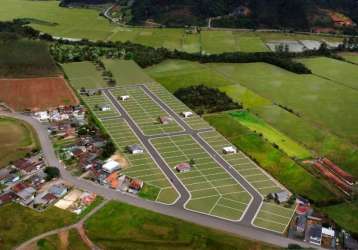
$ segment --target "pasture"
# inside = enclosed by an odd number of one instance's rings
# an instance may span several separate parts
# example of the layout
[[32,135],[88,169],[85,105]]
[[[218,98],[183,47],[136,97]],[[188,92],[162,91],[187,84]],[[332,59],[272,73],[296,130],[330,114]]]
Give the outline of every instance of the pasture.
[[358,65],[351,64],[346,62],[325,57],[319,57],[315,58],[311,58],[303,59],[296,60],[304,64],[316,75],[326,78],[330,79],[332,82],[358,91]]
[[12,108],[18,111],[31,110],[45,110],[51,108],[55,108],[62,105],[76,105],[80,103],[63,77],[45,77],[41,78],[8,79],[0,79],[0,99]]
[[[165,117],[170,118],[169,114],[166,112],[145,93],[142,88],[135,86],[129,86],[117,88],[111,91],[114,96],[117,97],[118,101],[125,109],[132,118],[140,128],[144,135],[157,135],[165,133],[176,132],[183,131],[183,129],[177,124],[175,120],[168,121],[168,124],[164,124],[160,122],[160,117]],[[120,96],[124,96],[122,95],[127,95],[131,97],[127,100],[123,101],[120,100]]]
[[343,53],[339,53],[339,56],[343,57],[346,61],[356,64],[358,64],[358,53],[350,52],[345,52]]
[[[250,196],[233,177],[228,174],[190,135],[182,135],[180,136],[171,136],[152,139],[151,142],[171,169],[175,172],[178,177],[190,193],[191,197],[185,206],[188,209],[202,213],[230,220],[240,220],[251,198]],[[192,167],[191,171],[180,173],[176,172],[175,167],[177,164],[193,162],[195,162]]]
[[[207,65],[213,70],[237,82],[258,94],[276,103],[291,109],[299,116],[309,120],[313,123],[328,129],[334,133],[345,137],[353,142],[358,142],[358,127],[354,125],[358,122],[358,110],[354,107],[358,107],[358,92],[329,80],[313,75],[298,75],[269,64],[261,63],[227,64],[220,63]],[[230,92],[226,93],[230,96]]]
[[71,83],[72,87],[78,90],[82,88],[82,87],[91,89],[92,88],[96,88],[107,87],[107,85],[103,79],[103,78],[98,70],[96,70],[96,66],[93,63],[86,61],[82,62],[67,63],[62,65],[66,75],[69,79]]
[[38,149],[39,145],[38,146],[37,136],[35,132],[30,125],[21,121],[9,118],[0,117],[0,164],[0,168],[5,166],[11,162],[19,159],[23,157],[34,149]]
[[275,144],[289,156],[294,157],[299,159],[311,157],[311,153],[304,147],[271,126],[259,118],[250,113],[246,111],[240,111],[236,112],[232,112],[229,114],[236,119],[243,125],[247,127],[251,130],[259,134],[262,134],[265,139],[274,144]]
[[153,80],[146,74],[144,72],[134,61],[130,60],[110,60],[106,59],[102,61],[105,65],[105,68],[113,73],[113,78],[118,82],[116,83],[120,85],[133,84],[141,84],[149,82],[153,82]]
[[[278,248],[261,243],[239,238],[231,234],[197,225],[192,223],[122,203],[114,202],[110,202],[85,222],[85,228],[90,239],[98,246],[103,249],[147,249],[149,243],[153,249],[181,249],[192,250],[200,248],[209,250],[226,249],[244,249],[267,250],[278,250]],[[122,240],[130,238],[132,240]]]

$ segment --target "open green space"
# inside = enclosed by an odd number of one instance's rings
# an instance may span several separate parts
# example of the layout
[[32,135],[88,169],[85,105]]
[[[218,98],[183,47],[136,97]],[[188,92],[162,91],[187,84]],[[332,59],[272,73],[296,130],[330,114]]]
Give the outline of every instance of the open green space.
[[[318,57],[314,58],[309,58],[296,60],[304,64],[316,75],[332,80],[333,83],[339,84],[355,90],[358,92],[358,65],[356,65],[339,60],[334,59],[325,57]],[[336,97],[339,98],[339,96]]]
[[22,39],[8,38],[11,36],[3,33],[4,34],[0,34],[0,77],[9,78],[52,76],[58,74],[59,71],[55,63],[51,57],[48,50],[48,46],[45,42]]
[[153,82],[153,80],[147,75],[144,72],[134,61],[128,60],[110,60],[106,59],[102,62],[105,64],[105,68],[113,73],[113,77],[117,82],[117,83],[122,85],[127,84],[141,84],[149,82]]
[[[219,165],[211,157],[190,135],[183,135],[181,136],[171,136],[152,139],[151,142],[169,166],[176,174],[191,194],[191,198],[185,206],[188,209],[199,212],[231,220],[240,220],[250,200],[250,196],[241,186],[238,182],[234,179]],[[192,169],[188,172],[179,173],[174,169],[180,163],[192,163]]]
[[266,141],[257,134],[240,124],[240,122],[227,113],[222,113],[218,114],[208,115],[204,117],[216,130],[227,138],[231,142],[257,163],[272,176],[292,192],[306,197],[316,202],[323,202],[334,199],[335,196],[325,183],[324,179],[315,177],[306,171],[303,167],[299,165],[278,149],[274,148],[272,144]]
[[357,218],[358,210],[358,201],[354,201],[356,202],[343,203],[322,208],[322,211],[328,215],[331,218],[340,226],[345,229],[356,234],[358,233],[358,216]]
[[44,238],[39,240],[36,242],[37,250],[56,250],[60,249],[77,250],[89,250],[89,249],[83,241],[80,236],[77,230],[75,229],[71,229],[68,231],[60,233],[62,234],[60,237],[60,234],[55,234]]
[[[137,124],[145,135],[156,135],[166,133],[183,131],[183,128],[173,119],[166,124],[161,123],[160,120],[161,117],[165,117],[170,118],[170,115],[166,112],[146,94],[142,88],[137,86],[126,86],[117,88],[111,91],[113,95],[119,99],[118,101],[122,105],[132,118]],[[121,102],[120,97],[125,95],[130,96],[128,100],[122,101]]]
[[296,207],[288,208],[275,204],[276,203],[263,202],[262,206],[253,223],[255,226],[279,233],[284,233],[290,222],[294,213]]
[[86,222],[85,226],[90,239],[98,246],[105,249],[117,249],[121,248],[128,249],[183,249],[187,250],[202,249],[214,250],[215,249],[245,249],[268,250],[273,250],[277,248],[260,243],[238,238],[233,235],[204,227],[143,209],[135,207],[122,203],[110,202]]
[[342,52],[344,53],[339,53],[339,56],[343,57],[346,60],[352,63],[358,64],[358,53],[352,52]]
[[[82,99],[92,112],[99,120],[108,119],[119,117],[120,117],[120,115],[109,100],[102,93],[94,96],[88,96],[82,95],[81,97]],[[104,106],[102,105],[108,106],[109,110],[101,110],[101,106]]]
[[106,87],[108,86],[103,79],[103,78],[100,73],[100,71],[96,70],[96,66],[91,62],[85,61],[84,62],[80,62],[68,63],[62,65],[66,75],[69,79],[71,83],[72,87],[78,90],[82,88],[82,87],[90,89],[93,88],[97,88]]
[[299,158],[307,158],[311,156],[311,153],[304,147],[271,126],[259,118],[250,113],[246,111],[239,111],[229,113],[243,125],[247,127],[251,130],[259,134],[262,134],[265,139],[274,144],[275,144],[289,156]]
[[53,207],[49,208],[43,212],[38,212],[14,203],[9,203],[0,207],[0,239],[1,237],[0,248],[4,250],[8,250],[12,249],[17,245],[42,233],[69,225],[75,223],[78,218],[75,214]]
[[358,127],[354,125],[358,122],[358,110],[355,108],[358,104],[358,92],[354,90],[333,82],[314,75],[301,75],[290,72],[269,64],[263,63],[254,63],[234,64],[217,63],[213,64],[208,64],[210,68],[237,82],[268,99],[289,109],[293,109],[296,115],[308,119],[314,123],[328,129],[336,134],[343,136],[349,139],[353,142],[358,142]]
[[37,250],[57,250],[60,245],[61,244],[59,239],[57,235],[51,235],[36,242]]
[[35,132],[30,125],[26,123],[19,120],[4,117],[0,117],[0,168],[5,166],[11,162],[17,160],[26,156],[26,154],[31,152],[32,150],[39,149],[38,141],[37,136]]

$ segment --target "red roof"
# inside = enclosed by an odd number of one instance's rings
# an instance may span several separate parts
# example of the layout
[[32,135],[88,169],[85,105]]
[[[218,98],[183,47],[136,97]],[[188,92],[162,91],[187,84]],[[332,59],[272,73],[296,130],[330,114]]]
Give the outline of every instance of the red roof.
[[129,186],[132,190],[133,189],[140,190],[141,189],[143,185],[143,181],[142,181],[138,179],[133,179],[135,180],[132,180]]
[[0,195],[0,203],[4,203],[9,202],[16,198],[16,194],[15,194],[11,192],[7,193]]
[[46,195],[42,197],[42,199],[48,201],[49,202],[53,200],[55,200],[58,198],[56,196],[51,193],[47,193]]
[[10,189],[13,191],[16,193],[17,193],[23,190],[28,187],[29,187],[27,184],[23,183],[19,183],[15,185]]

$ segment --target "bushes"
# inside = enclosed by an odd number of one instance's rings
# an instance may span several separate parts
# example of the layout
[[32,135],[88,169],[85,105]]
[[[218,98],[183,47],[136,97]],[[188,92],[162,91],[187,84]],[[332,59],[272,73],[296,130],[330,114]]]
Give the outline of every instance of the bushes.
[[212,88],[202,85],[192,86],[185,88],[180,88],[173,94],[182,101],[197,113],[199,114],[208,113],[218,112],[222,111],[243,108],[240,104],[235,102],[223,92],[222,92],[217,89]]

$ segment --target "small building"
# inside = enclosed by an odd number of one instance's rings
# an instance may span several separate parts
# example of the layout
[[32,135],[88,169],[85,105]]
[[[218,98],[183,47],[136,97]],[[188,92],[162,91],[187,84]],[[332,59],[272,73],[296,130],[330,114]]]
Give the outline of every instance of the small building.
[[128,95],[122,95],[121,97],[120,95],[120,100],[123,101],[125,101],[129,99],[131,97]]
[[172,122],[173,120],[173,118],[169,116],[160,116],[159,119],[160,123],[164,125],[166,125]]
[[191,170],[191,165],[189,163],[183,162],[185,163],[180,163],[175,166],[175,168],[178,172],[182,173],[187,172]]
[[185,111],[181,113],[184,118],[187,118],[193,116],[193,113],[190,111]]
[[136,145],[132,145],[127,147],[128,151],[132,154],[137,154],[144,153],[144,150],[142,146],[135,144]]
[[20,203],[27,206],[28,205],[34,200],[34,195],[36,192],[36,190],[32,187],[27,187],[16,194],[20,199]]
[[66,186],[62,184],[63,185],[56,185],[52,186],[49,190],[49,193],[51,193],[57,197],[61,197],[67,193],[68,191],[68,190]]
[[322,227],[322,236],[321,245],[325,248],[331,249],[335,249],[335,231],[331,228]]
[[284,190],[277,192],[273,193],[274,200],[278,203],[280,203],[278,204],[284,203],[288,201],[290,197],[291,196],[289,192],[285,190]]
[[308,233],[309,233],[309,243],[320,246],[321,245],[322,235],[322,226],[319,224],[315,224],[311,226]]
[[17,198],[16,194],[12,192],[8,192],[6,193],[0,194],[0,205],[10,202],[15,199]]
[[236,147],[232,146],[226,146],[228,147],[223,147],[223,153],[226,154],[236,154],[237,152],[237,151]]
[[137,179],[134,179],[130,182],[128,192],[133,193],[138,193],[142,188],[144,184],[145,183],[141,180]]
[[100,104],[102,105],[98,105],[98,109],[101,111],[110,111],[111,109],[110,105],[108,104]]
[[50,117],[48,112],[46,111],[42,111],[38,112],[35,112],[34,114],[34,118],[35,118],[40,121],[47,121]]
[[110,159],[102,166],[102,169],[106,172],[110,174],[116,171],[120,170],[120,166],[118,162]]

